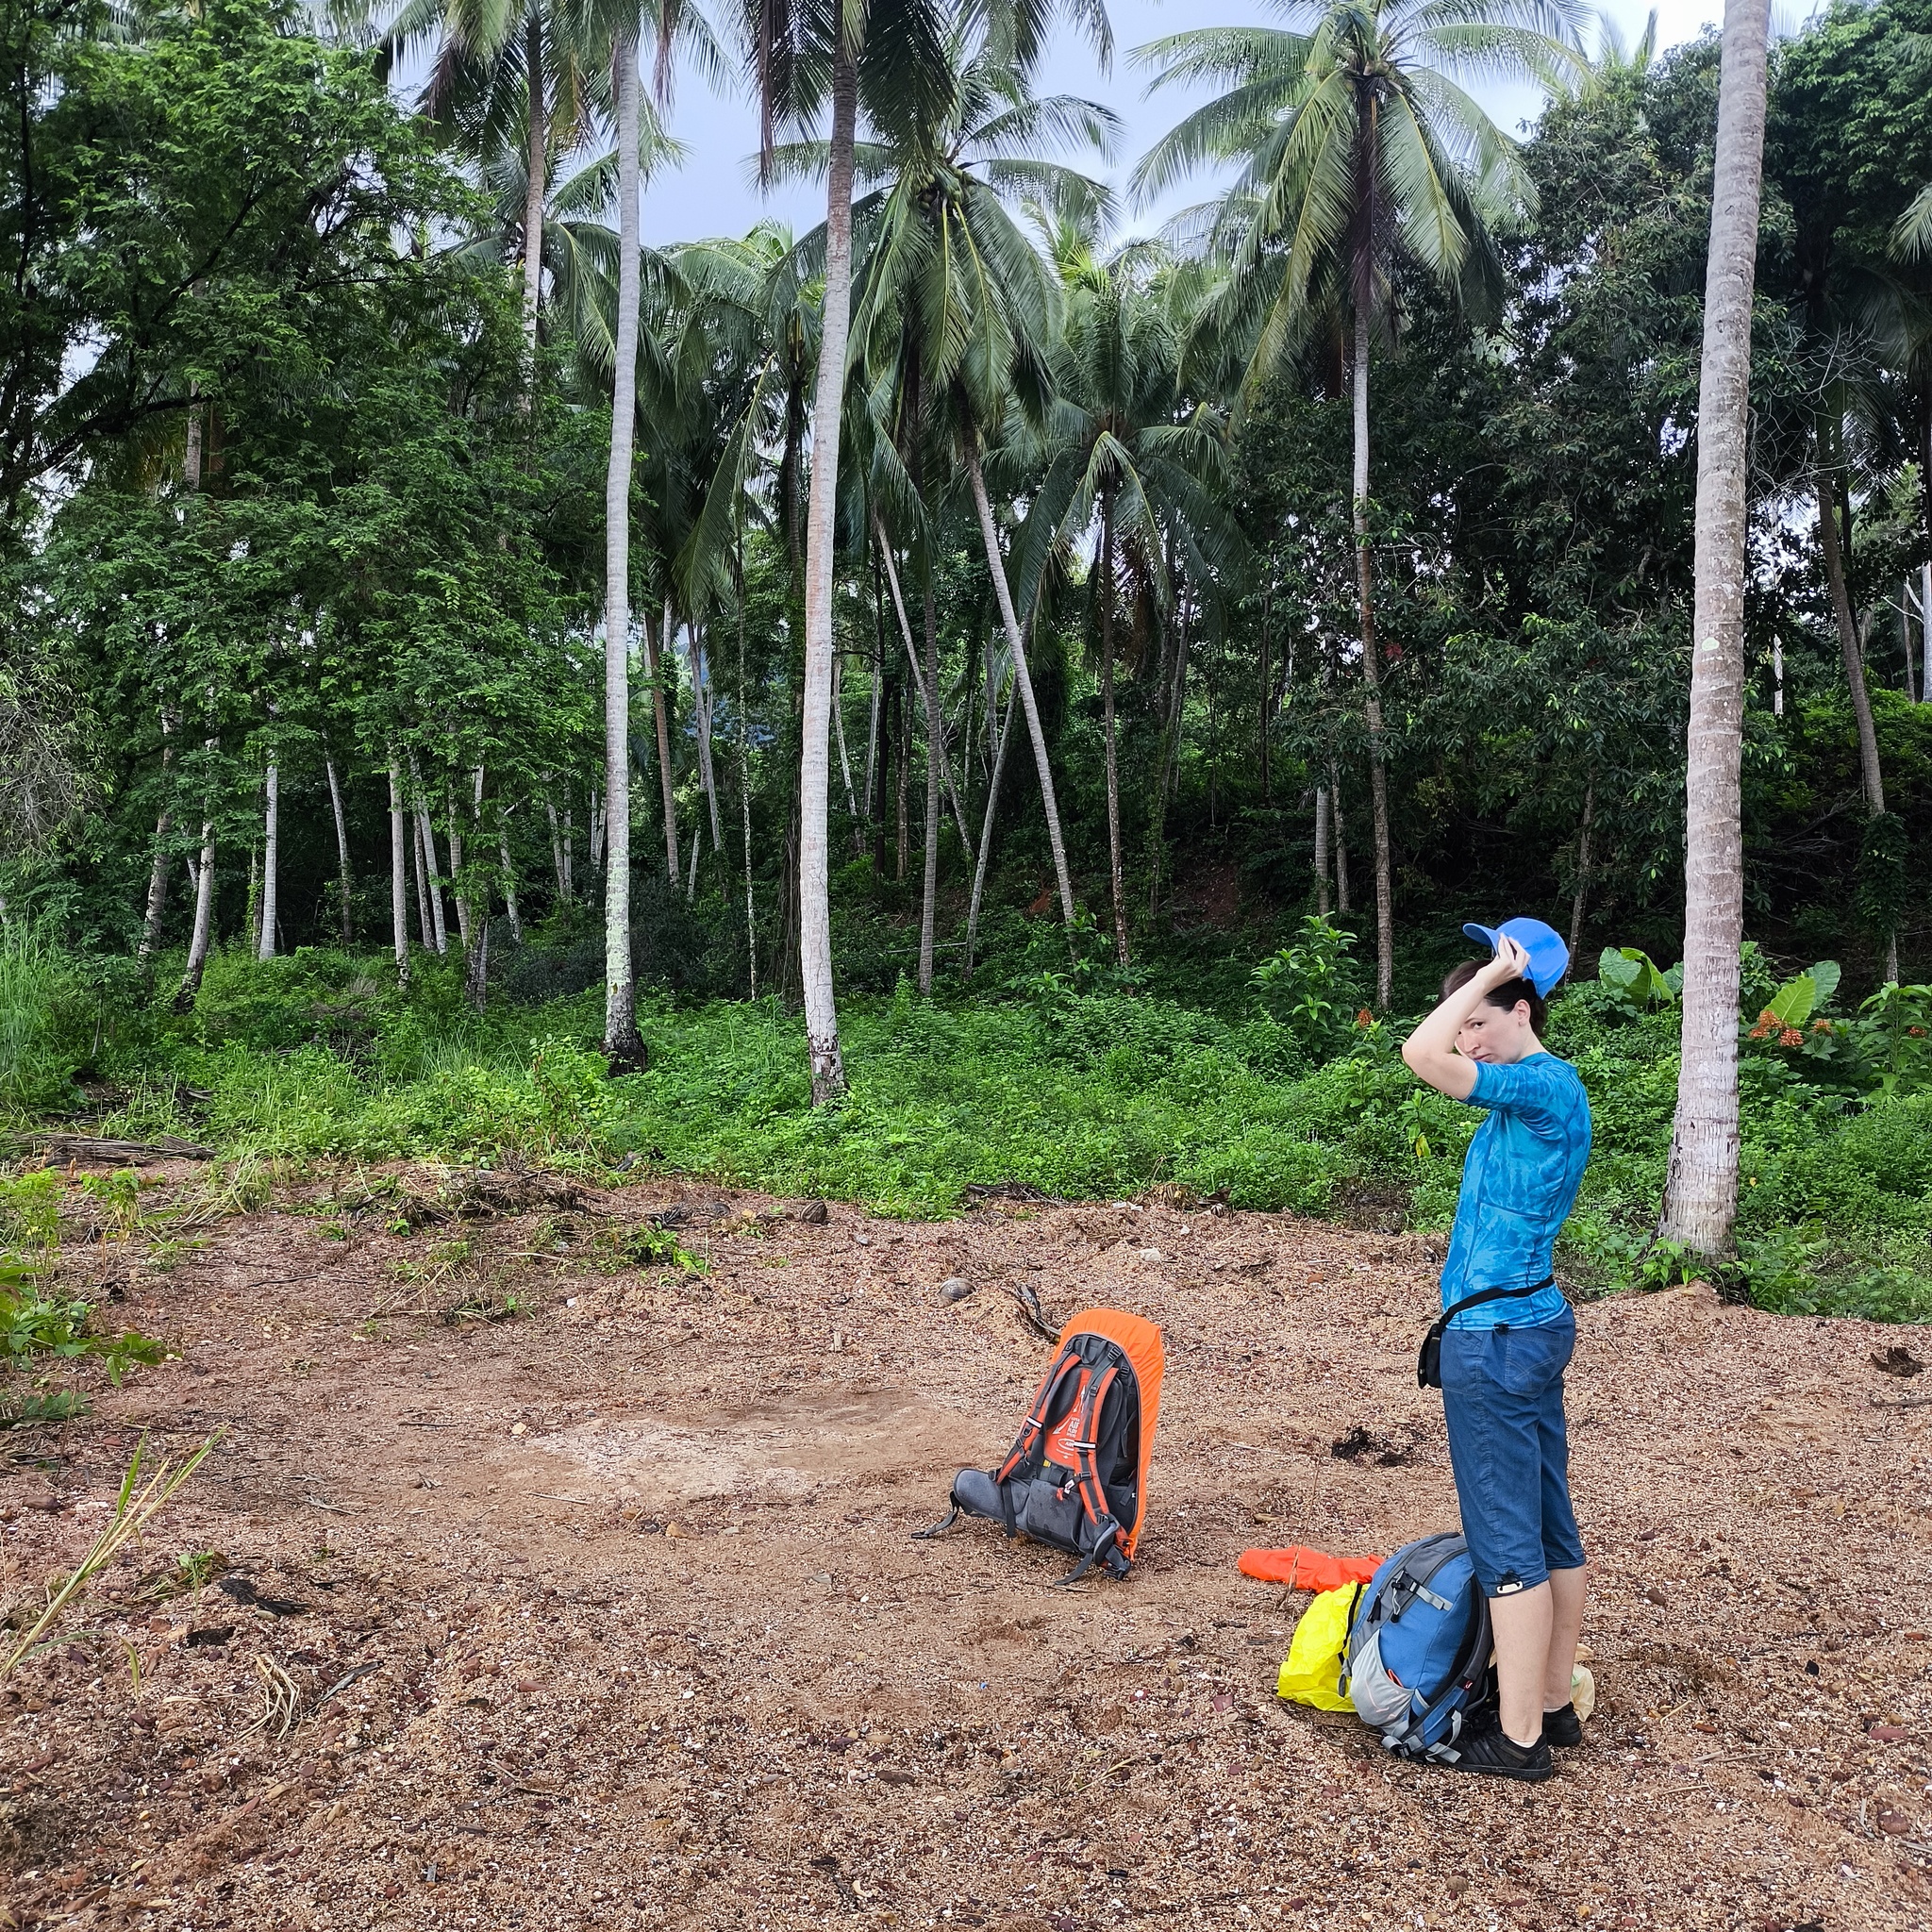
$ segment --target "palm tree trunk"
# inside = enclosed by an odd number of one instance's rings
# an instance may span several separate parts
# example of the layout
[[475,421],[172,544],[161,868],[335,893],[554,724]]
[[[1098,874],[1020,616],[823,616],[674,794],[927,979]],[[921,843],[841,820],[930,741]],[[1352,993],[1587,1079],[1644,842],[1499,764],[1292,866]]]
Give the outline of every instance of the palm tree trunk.
[[909,782],[911,734],[910,712],[912,702],[908,686],[901,688],[894,709],[897,753],[896,774],[896,819],[895,882],[903,883],[907,873],[909,841]]
[[1357,299],[1354,324],[1354,454],[1353,511],[1363,675],[1369,742],[1377,941],[1376,1004],[1386,1011],[1392,999],[1392,893],[1380,666],[1374,614],[1373,563],[1368,526],[1369,481],[1369,369],[1372,319],[1365,302]]
[[620,233],[619,281],[612,414],[606,498],[605,722],[605,785],[608,808],[605,908],[606,1011],[604,1052],[614,1069],[642,1066],[645,1051],[638,1029],[630,927],[629,766],[628,594],[630,516],[641,282],[638,144],[641,81],[634,19],[619,28],[613,52]]
[[547,158],[547,123],[541,14],[533,8],[525,27],[525,58],[527,92],[526,183],[523,228],[524,275],[522,323],[526,358],[532,368],[532,393],[541,292]]
[[968,916],[963,973],[964,979],[970,981],[974,968],[977,927],[989,865],[993,824],[1019,693],[1017,678],[1008,697],[993,757],[985,818],[976,859]]
[[499,801],[498,849],[506,908],[512,944],[521,948],[524,938],[506,821],[508,815],[509,808],[502,808]]
[[1184,591],[1177,605],[1172,628],[1173,646],[1171,666],[1167,672],[1158,767],[1156,775],[1156,794],[1149,825],[1150,881],[1148,916],[1151,923],[1157,917],[1165,854],[1165,815],[1177,781],[1180,731],[1184,711],[1188,652],[1187,625],[1190,600]]
[[1679,1087],[1658,1233],[1702,1255],[1722,1256],[1731,1245],[1736,1216],[1739,1156],[1738,1025],[1743,898],[1740,812],[1751,322],[1758,226],[1768,59],[1769,0],[1726,0],[1703,333],[1694,525],[1694,644],[1687,754],[1686,914]]
[[409,963],[408,916],[406,811],[399,767],[392,758],[389,767],[391,835],[391,888],[392,940],[399,989],[407,990],[409,980]]
[[752,849],[751,782],[745,663],[744,588],[742,567],[742,516],[737,522],[734,551],[734,601],[736,608],[738,705],[738,744],[743,856],[749,996],[755,1002],[758,996],[758,952]]
[[843,653],[836,653],[834,662],[832,714],[843,784],[847,799],[848,813],[856,823],[859,817],[853,779],[842,706],[842,676],[845,658]]
[[829,905],[829,731],[832,691],[833,602],[838,470],[850,308],[852,259],[852,190],[858,89],[856,51],[845,35],[841,9],[833,56],[823,328],[812,411],[812,458],[808,507],[805,583],[805,658],[801,746],[799,868],[800,962],[813,1105],[825,1105],[845,1091],[834,985]]
[[1102,648],[1102,687],[1105,760],[1111,891],[1118,965],[1124,971],[1130,964],[1125,908],[1120,815],[1115,701],[1113,494],[1108,491],[1103,493],[1101,551],[1098,585]]
[[[715,776],[712,741],[713,721],[713,699],[708,672],[708,645],[695,623],[691,631],[691,659],[699,757],[700,779],[708,806],[714,853],[722,853],[722,824]],[[842,724],[840,745],[843,756]],[[848,797],[850,792],[849,768],[847,774]]]
[[559,821],[553,802],[546,797],[545,808],[549,829],[555,876],[558,901],[564,904],[569,904],[571,894],[563,842],[559,830]]
[[[203,977],[212,938],[216,845],[214,821],[204,820],[201,851],[195,877],[195,910],[184,974],[173,1005],[178,1013],[192,1009]],[[213,751],[217,741],[209,740],[207,748]]]
[[1333,824],[1333,844],[1338,914],[1344,917],[1352,911],[1345,824],[1338,770],[1331,760],[1330,769],[1330,796]]
[[929,997],[933,977],[942,777],[945,761],[938,687],[937,612],[928,532],[923,573],[924,652],[919,679],[925,720],[925,787],[921,933],[918,974],[920,994]]
[[[939,731],[939,773],[969,864],[974,852],[958,789],[953,776],[942,707],[936,702],[932,713]],[[923,684],[924,677],[915,650],[899,581],[881,521],[874,520],[874,535],[882,555],[897,622],[911,672]],[[877,684],[874,688],[874,712],[876,716]]]
[[1315,794],[1314,842],[1314,865],[1318,915],[1325,919],[1330,912],[1330,791],[1326,786],[1317,787]]
[[1818,462],[1813,476],[1819,517],[1819,538],[1853,710],[1865,801],[1870,813],[1882,814],[1886,808],[1881,767],[1858,629],[1850,598],[1834,491],[1834,469],[1838,438],[1832,420],[1822,411],[1817,418]]
[[416,752],[410,751],[411,778],[416,799],[416,813],[420,851],[419,888],[425,893],[429,917],[425,937],[440,958],[446,957],[448,941],[442,893],[442,877],[440,868],[435,836]]
[[171,791],[175,756],[172,742],[174,716],[164,706],[161,711],[163,803],[158,814],[155,845],[144,906],[142,935],[138,950],[138,958],[145,962],[158,948],[166,903],[168,862],[167,842],[172,827]]
[[1579,830],[1575,880],[1568,945],[1572,960],[1575,958],[1580,946],[1591,855],[1591,843],[1597,776],[1592,769],[1588,777]]
[[272,759],[267,766],[265,775],[264,843],[258,959],[265,961],[275,957],[278,872],[278,764]]
[[964,449],[964,459],[1001,615],[1012,658],[1015,677],[1035,756],[1064,923],[1071,929],[1074,921],[1074,903],[1050,762],[1033,689],[1023,636],[1015,612],[975,442],[969,437]]
[[651,682],[669,882],[675,891],[678,883],[680,871],[668,714],[662,671],[669,661],[674,632],[674,612],[669,597],[662,608],[662,645],[655,641],[647,625],[644,632]]
[[424,853],[421,822],[412,806],[409,809],[410,836],[410,855],[413,863],[419,941],[426,952],[433,952],[435,948],[426,881],[427,864]]
[[341,942],[345,949],[353,943],[352,922],[352,882],[345,821],[339,774],[331,753],[325,750],[325,770],[330,794],[339,864],[338,874]]

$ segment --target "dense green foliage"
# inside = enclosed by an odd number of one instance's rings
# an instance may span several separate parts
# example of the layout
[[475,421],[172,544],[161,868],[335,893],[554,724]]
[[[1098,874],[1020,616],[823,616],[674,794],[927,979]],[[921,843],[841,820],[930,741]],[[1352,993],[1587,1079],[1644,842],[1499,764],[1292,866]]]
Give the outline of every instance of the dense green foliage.
[[[839,1109],[811,1109],[797,1022],[776,1002],[649,1003],[640,1018],[654,1060],[647,1072],[609,1080],[598,1053],[601,990],[475,1016],[455,969],[423,972],[404,996],[377,959],[313,949],[270,962],[217,955],[192,1016],[158,1011],[72,977],[56,986],[32,1053],[6,1068],[15,1091],[52,1094],[76,1074],[116,1089],[106,1130],[137,1137],[173,1131],[211,1142],[227,1158],[358,1163],[410,1158],[489,1160],[510,1149],[610,1176],[668,1171],[790,1193],[853,1199],[892,1215],[958,1212],[973,1185],[1107,1199],[1162,1186],[1255,1209],[1356,1217],[1374,1226],[1437,1228],[1447,1223],[1474,1112],[1417,1087],[1394,1053],[1397,1029],[1347,1017],[1310,1052],[1303,1001],[1336,983],[1306,934],[1294,962],[1215,1013],[1162,995],[1070,986],[1054,929],[1038,927],[998,998],[936,1007],[899,991],[852,1001],[853,1091]],[[1740,1289],[1767,1307],[1932,1320],[1932,989],[1915,988],[1909,1012],[1835,1016],[1836,1051],[1781,1044],[1782,1030],[1746,1041]],[[1675,1017],[1669,1005],[1601,982],[1562,994],[1553,1007],[1552,1043],[1577,1065],[1591,1096],[1597,1146],[1565,1246],[1567,1274],[1584,1291],[1671,1280],[1674,1257],[1646,1246],[1667,1148],[1675,1084]],[[1754,994],[1772,1000],[1774,975],[1754,961]]]
[[[462,48],[460,88],[414,113],[389,87],[384,51],[318,36],[318,13],[260,0],[120,8],[29,0],[9,9],[0,90],[0,1103],[21,1123],[100,1081],[119,1126],[200,1132],[228,1150],[365,1159],[524,1144],[943,1210],[974,1181],[1101,1195],[1163,1182],[1257,1207],[1442,1217],[1468,1119],[1403,1074],[1391,1041],[1460,950],[1463,919],[1533,912],[1577,935],[1586,964],[1557,1012],[1599,1108],[1599,1154],[1572,1239],[1599,1280],[1674,1265],[1646,1245],[1668,1138],[1676,1040],[1661,977],[1587,971],[1605,941],[1674,959],[1680,924],[1696,391],[1718,66],[1709,36],[1663,58],[1572,62],[1520,150],[1466,126],[1439,213],[1469,226],[1453,247],[1423,245],[1416,202],[1365,236],[1355,291],[1337,256],[1291,265],[1285,236],[1234,194],[1208,249],[1109,241],[1102,112],[1033,92],[1034,70],[974,12],[899,96],[866,100],[858,173],[854,372],[839,491],[831,899],[851,1101],[814,1118],[796,1031],[803,533],[824,235],[647,240],[631,518],[633,945],[654,1064],[613,1082],[591,1055],[602,974],[604,500],[616,281],[603,30],[543,8],[538,40]],[[1932,551],[1932,266],[1897,239],[1932,170],[1927,0],[1839,0],[1776,54],[1756,331],[1743,856],[1754,978],[1745,1001],[1745,1275],[1766,1300],[1924,1310],[1928,1207],[1919,1068],[1932,940],[1932,726],[1919,570]],[[1300,42],[1208,39],[1199,58],[1267,75],[1265,112],[1210,115],[1161,165],[1245,151],[1249,182],[1306,188],[1276,138],[1312,83]],[[1016,711],[1014,664],[963,463],[982,452],[1081,911],[1070,934],[1040,924],[1054,879],[1041,787]],[[1385,774],[1396,957],[1388,1013],[1361,959],[1376,770]],[[537,311],[524,309],[525,47],[549,61]],[[939,760],[935,1001],[916,1003],[927,783]],[[1828,957],[1843,983],[1802,1027],[1758,1019],[1794,972]],[[1350,408],[1351,302],[1373,362],[1366,444]],[[1350,463],[1370,452],[1359,578]],[[965,938],[981,846],[991,853],[970,974]],[[213,949],[181,970],[201,904]],[[1875,721],[1862,772],[1853,692]]]

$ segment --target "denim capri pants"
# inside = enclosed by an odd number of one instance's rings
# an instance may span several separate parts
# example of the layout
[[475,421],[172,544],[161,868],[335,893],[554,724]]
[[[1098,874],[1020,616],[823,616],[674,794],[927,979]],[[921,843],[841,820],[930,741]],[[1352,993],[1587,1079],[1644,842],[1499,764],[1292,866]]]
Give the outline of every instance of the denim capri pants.
[[1552,1570],[1580,1568],[1586,1561],[1569,1493],[1563,1378],[1574,1348],[1575,1318],[1569,1309],[1556,1322],[1532,1326],[1449,1327],[1442,1336],[1441,1371],[1451,1458],[1466,1537],[1478,1580],[1489,1596],[1541,1585]]

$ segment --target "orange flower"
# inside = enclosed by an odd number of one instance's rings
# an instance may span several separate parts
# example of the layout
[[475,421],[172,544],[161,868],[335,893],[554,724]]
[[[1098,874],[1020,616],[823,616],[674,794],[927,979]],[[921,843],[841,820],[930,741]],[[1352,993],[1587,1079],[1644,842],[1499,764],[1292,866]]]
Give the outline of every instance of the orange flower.
[[1357,1028],[1366,1030],[1373,1026],[1374,1023],[1371,1012],[1366,1007],[1359,1009],[1356,1018]]
[[1829,1033],[1832,1029],[1832,1024],[1827,1020],[1820,1019],[1813,1022],[1810,1029],[1814,1034],[1823,1032]]
[[1778,1044],[1788,1047],[1802,1045],[1803,1036],[1799,1029],[1792,1027],[1787,1027],[1780,1033]]

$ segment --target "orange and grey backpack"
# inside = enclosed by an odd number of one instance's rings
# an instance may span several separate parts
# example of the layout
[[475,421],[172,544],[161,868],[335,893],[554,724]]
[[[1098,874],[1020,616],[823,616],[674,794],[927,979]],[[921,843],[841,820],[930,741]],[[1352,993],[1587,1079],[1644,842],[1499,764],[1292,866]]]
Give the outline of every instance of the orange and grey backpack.
[[1164,1370],[1164,1351],[1158,1327],[1139,1317],[1113,1309],[1089,1308],[1070,1318],[1059,1335],[1058,1350],[1009,1453],[997,1471],[962,1470],[952,1484],[949,1516],[915,1537],[929,1540],[951,1528],[962,1512],[1001,1523],[1008,1537],[1025,1536],[1063,1548],[1081,1559],[1063,1583],[1075,1582],[1097,1565],[1118,1577],[1126,1576],[1146,1515],[1147,1481]]

